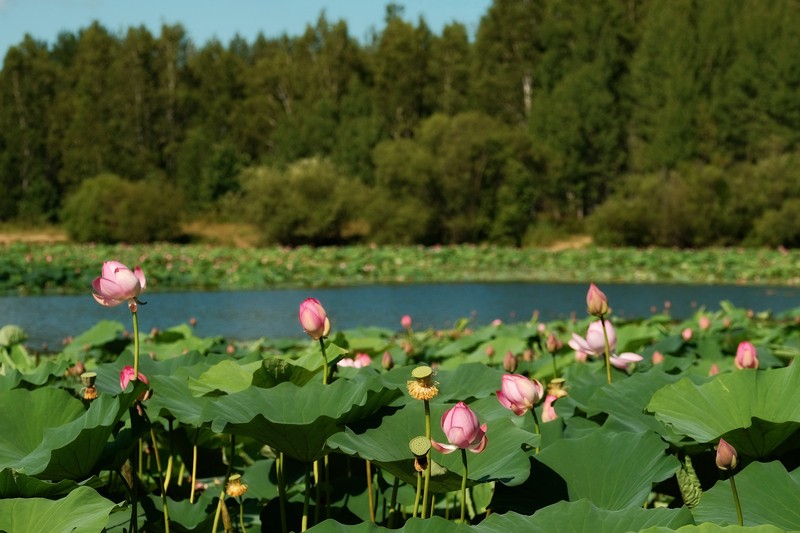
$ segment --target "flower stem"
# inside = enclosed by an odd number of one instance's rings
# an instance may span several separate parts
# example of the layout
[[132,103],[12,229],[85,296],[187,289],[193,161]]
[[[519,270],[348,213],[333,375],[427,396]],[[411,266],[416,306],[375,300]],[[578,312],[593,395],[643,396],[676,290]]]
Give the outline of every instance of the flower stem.
[[729,477],[731,486],[734,502],[736,510],[738,523],[739,526],[743,526],[743,517],[739,498],[738,493],[734,479],[733,475]]
[[466,449],[462,448],[461,453],[464,470],[462,478],[461,491],[461,514],[460,519],[461,523],[465,523],[466,497],[466,485],[468,473],[467,458]]
[[283,452],[280,452],[276,462],[276,472],[278,483],[279,500],[280,504],[281,528],[282,533],[287,533],[286,504],[285,477],[284,479],[284,462],[285,460]]
[[553,368],[553,376],[554,378],[558,378],[558,372],[556,360],[556,356],[554,352],[551,353]]
[[[536,435],[537,435],[541,436],[539,423],[535,408],[531,408],[530,411],[532,414],[534,421],[534,427]],[[539,446],[535,446],[535,453],[538,454],[539,452]]]
[[[429,487],[431,472],[431,451],[428,449],[427,456],[427,463],[425,469],[424,487],[422,511],[421,518],[426,518],[427,516],[429,496]],[[426,432],[426,437],[430,442],[431,438],[431,422],[430,405],[428,400],[424,400]]]
[[320,337],[319,342],[323,360],[323,384],[328,384],[328,362],[325,347],[324,339]]
[[137,382],[139,373],[138,371],[139,367],[139,331],[138,316],[136,311],[132,311],[133,332],[134,344],[134,372],[132,380]]
[[366,462],[366,475],[368,495],[369,505],[370,521],[375,524],[375,506],[373,490],[372,483],[372,479],[371,462],[368,458],[365,462]]
[[197,428],[195,433],[195,437],[193,445],[192,466],[191,482],[190,493],[190,504],[194,504],[196,482],[197,478],[197,463],[198,453],[197,442],[199,435],[199,428]]
[[240,498],[240,502],[239,516],[241,529],[243,533],[246,533],[245,522],[244,524],[243,507],[243,500],[244,499]]
[[417,478],[417,482],[415,500],[413,510],[412,517],[416,517],[419,509],[419,502],[422,489],[422,474],[418,472]]
[[305,474],[305,490],[303,506],[303,511],[301,525],[301,531],[306,531],[308,528],[308,513],[309,509],[310,489],[310,465],[306,463]]
[[604,336],[605,352],[605,358],[607,374],[607,380],[608,384],[612,384],[612,378],[610,360],[610,348],[606,326],[605,318],[601,315],[600,319],[603,331]]
[[388,520],[388,528],[390,529],[394,526],[394,522],[396,513],[397,499],[397,495],[399,487],[400,478],[395,476],[393,484],[391,496],[389,513]]

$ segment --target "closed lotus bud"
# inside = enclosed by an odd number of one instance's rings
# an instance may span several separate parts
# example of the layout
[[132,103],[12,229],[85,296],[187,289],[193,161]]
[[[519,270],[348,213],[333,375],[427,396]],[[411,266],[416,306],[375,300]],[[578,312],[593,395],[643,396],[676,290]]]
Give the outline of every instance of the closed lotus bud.
[[711,323],[710,319],[706,316],[704,315],[699,318],[699,328],[704,331],[709,329],[711,324]]
[[412,318],[408,315],[403,315],[401,319],[401,324],[402,328],[406,330],[410,330],[412,326]]
[[692,329],[687,327],[687,328],[683,329],[681,333],[682,338],[687,342],[691,340],[693,335],[693,333]]
[[587,305],[587,310],[590,315],[601,317],[609,313],[608,300],[605,294],[593,283],[591,283],[586,297]]
[[664,362],[665,358],[663,354],[659,351],[655,351],[652,355],[652,364],[656,365],[661,364]]
[[737,369],[757,369],[759,366],[759,362],[756,349],[753,344],[747,341],[743,341],[738,346],[734,363]]
[[720,439],[717,449],[716,458],[716,464],[719,469],[724,470],[731,470],[735,469],[738,461],[738,454],[734,447],[727,443],[724,439]]
[[551,332],[546,341],[546,348],[550,353],[554,353],[558,351],[562,346],[562,344],[556,336]]
[[386,351],[385,351],[382,357],[381,366],[386,370],[391,370],[394,366],[394,362],[390,352]]
[[313,298],[308,298],[302,302],[299,309],[298,318],[304,330],[312,339],[317,340],[328,336],[330,329],[330,323],[325,310],[317,299]]
[[486,354],[489,359],[493,358],[495,354],[495,350],[493,346],[492,345],[488,345],[485,349]]
[[709,371],[708,375],[709,377],[714,376],[720,373],[720,371],[719,367],[717,363],[713,363],[710,368]]
[[512,351],[508,351],[505,356],[503,360],[503,367],[505,371],[513,373],[516,369],[517,365],[517,360]]

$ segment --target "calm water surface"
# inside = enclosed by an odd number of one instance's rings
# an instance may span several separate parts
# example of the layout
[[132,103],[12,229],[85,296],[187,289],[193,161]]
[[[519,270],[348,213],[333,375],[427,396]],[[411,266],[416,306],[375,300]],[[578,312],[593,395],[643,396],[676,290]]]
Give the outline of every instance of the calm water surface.
[[[507,321],[528,320],[534,311],[538,311],[542,320],[566,318],[575,311],[580,318],[585,315],[586,284],[494,283],[463,283],[456,284],[383,285],[340,288],[227,292],[146,293],[143,298],[148,304],[139,308],[140,326],[145,332],[154,327],[164,329],[197,318],[197,334],[201,336],[221,335],[227,338],[244,340],[262,337],[301,337],[303,333],[297,321],[297,310],[300,302],[308,296],[319,298],[332,320],[333,328],[341,330],[362,326],[377,326],[399,329],[399,319],[404,314],[412,315],[415,329],[448,327],[462,317],[472,318],[479,324],[486,324],[497,318]],[[702,306],[710,310],[718,310],[720,301],[727,300],[737,306],[756,310],[778,312],[800,306],[800,287],[769,287],[602,284],[602,288],[609,298],[616,316],[643,317],[663,308],[665,301],[671,301],[671,315],[685,319]],[[65,337],[79,334],[103,319],[118,320],[130,328],[130,313],[125,305],[107,309],[97,304],[88,292],[79,296],[32,296],[0,298],[0,325],[13,324],[21,326],[29,335],[28,345],[37,349],[45,343],[55,349]]]

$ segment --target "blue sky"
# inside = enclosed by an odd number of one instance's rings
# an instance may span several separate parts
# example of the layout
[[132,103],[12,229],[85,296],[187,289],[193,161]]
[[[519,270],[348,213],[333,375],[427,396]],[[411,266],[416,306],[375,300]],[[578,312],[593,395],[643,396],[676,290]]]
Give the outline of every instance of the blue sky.
[[[294,36],[302,33],[308,23],[314,24],[323,8],[329,21],[346,20],[351,36],[363,41],[371,29],[379,31],[384,27],[386,0],[95,0],[0,0],[0,58],[9,47],[20,43],[27,32],[37,39],[52,44],[60,31],[76,32],[96,19],[111,32],[120,33],[132,26],[146,25],[155,35],[159,33],[162,24],[182,24],[195,44],[200,46],[215,36],[226,44],[237,32],[251,43],[260,30],[268,37],[276,37],[284,33]],[[445,25],[454,21],[462,22],[473,35],[483,14],[488,10],[492,0],[398,0],[397,4],[404,6],[404,19],[415,22],[421,14],[431,29],[438,34]]]

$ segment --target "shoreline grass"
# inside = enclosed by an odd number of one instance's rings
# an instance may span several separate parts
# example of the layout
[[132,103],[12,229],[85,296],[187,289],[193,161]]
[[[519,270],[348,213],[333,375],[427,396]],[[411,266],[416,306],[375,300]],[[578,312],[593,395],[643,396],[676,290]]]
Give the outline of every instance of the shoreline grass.
[[115,259],[131,266],[141,265],[148,275],[148,291],[221,290],[255,290],[269,288],[323,287],[383,284],[472,282],[615,283],[651,283],[800,286],[800,251],[733,248],[715,248],[698,250],[610,248],[590,247],[555,251],[537,248],[513,248],[471,245],[423,247],[378,246],[270,248],[247,248],[162,244],[140,245],[84,245],[61,243],[21,243],[0,244],[0,293],[7,295],[22,294],[66,294],[86,291],[104,260]]

